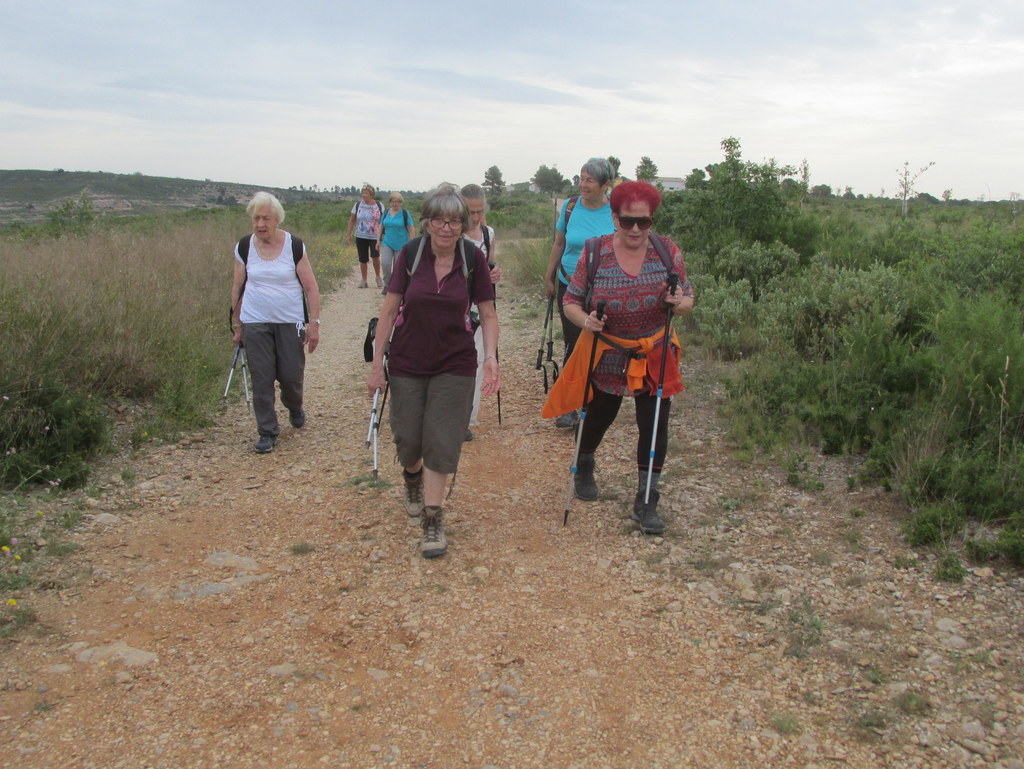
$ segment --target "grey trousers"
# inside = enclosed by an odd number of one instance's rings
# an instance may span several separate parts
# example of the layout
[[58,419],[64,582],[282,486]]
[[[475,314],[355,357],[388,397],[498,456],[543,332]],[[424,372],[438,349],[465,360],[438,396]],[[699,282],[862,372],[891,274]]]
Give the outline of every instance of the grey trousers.
[[275,407],[275,380],[280,383],[281,403],[291,412],[301,410],[303,403],[303,381],[305,357],[304,346],[305,331],[299,331],[294,323],[273,324],[267,323],[249,323],[243,325],[243,342],[247,355],[252,384],[253,407],[259,434],[277,437],[279,433],[278,421]]

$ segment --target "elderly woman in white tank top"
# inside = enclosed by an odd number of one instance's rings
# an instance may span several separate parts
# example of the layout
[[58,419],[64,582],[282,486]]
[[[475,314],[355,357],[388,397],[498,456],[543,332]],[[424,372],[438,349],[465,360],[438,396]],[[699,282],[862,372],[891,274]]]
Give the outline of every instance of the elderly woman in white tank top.
[[233,338],[236,345],[243,344],[247,354],[253,389],[253,405],[259,435],[253,450],[261,454],[273,452],[279,433],[275,402],[275,381],[279,382],[282,404],[288,409],[290,425],[298,430],[307,420],[303,404],[303,381],[306,345],[311,354],[319,343],[320,299],[317,283],[302,242],[280,227],[285,215],[283,207],[275,196],[259,191],[246,207],[252,222],[253,234],[240,240],[234,251],[235,266],[231,294]]

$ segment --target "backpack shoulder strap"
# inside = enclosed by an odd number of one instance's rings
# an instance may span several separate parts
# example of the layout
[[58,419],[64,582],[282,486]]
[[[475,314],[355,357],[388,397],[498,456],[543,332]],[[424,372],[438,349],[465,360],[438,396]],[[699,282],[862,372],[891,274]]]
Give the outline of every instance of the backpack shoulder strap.
[[[459,246],[463,264],[463,273],[466,280],[469,296],[471,304],[475,303],[474,286],[476,262],[475,258],[471,259],[467,256],[466,246],[467,242],[467,238],[463,237],[459,239]],[[473,248],[476,248],[472,243],[468,244]],[[473,254],[472,250],[469,254]]]
[[663,236],[659,235],[652,230],[649,233],[649,240],[654,247],[668,273],[673,274],[675,271],[674,263]]
[[304,252],[304,248],[302,240],[292,234],[292,250],[293,262],[297,266],[302,257]]
[[410,217],[409,213],[407,209],[403,208],[403,219],[406,227],[411,226]]
[[569,198],[566,208],[565,219],[566,230],[568,227],[569,220],[575,207],[579,200],[580,195],[574,195]]
[[243,237],[238,241],[237,248],[243,263],[247,263],[247,261],[252,235],[251,233]]
[[488,228],[485,223],[481,228],[482,232],[484,248],[489,263],[494,260],[491,259],[491,250],[489,233]]
[[426,239],[423,235],[409,241],[406,246],[406,255],[411,251],[409,247],[415,245],[416,251],[412,263],[406,268],[407,278],[411,278],[420,263]]

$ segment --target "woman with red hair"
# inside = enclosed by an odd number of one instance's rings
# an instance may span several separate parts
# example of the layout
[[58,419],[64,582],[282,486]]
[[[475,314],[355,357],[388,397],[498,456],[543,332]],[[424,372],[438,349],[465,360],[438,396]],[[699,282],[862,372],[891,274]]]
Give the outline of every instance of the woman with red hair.
[[[661,202],[661,193],[652,185],[641,182],[624,182],[613,189],[610,200],[615,232],[588,241],[565,294],[563,308],[566,317],[583,330],[571,359],[545,404],[545,416],[562,413],[574,403],[579,406],[587,396],[582,383],[592,364],[592,392],[580,436],[574,481],[575,495],[582,500],[596,500],[599,492],[594,478],[596,450],[616,417],[624,397],[635,397],[638,432],[637,450],[638,486],[632,517],[646,534],[661,534],[665,527],[657,511],[659,478],[666,458],[671,397],[683,389],[678,367],[679,340],[665,338],[671,316],[686,314],[693,308],[694,295],[679,248],[670,240],[651,232],[653,216]],[[603,304],[604,316],[598,317],[598,303]]]

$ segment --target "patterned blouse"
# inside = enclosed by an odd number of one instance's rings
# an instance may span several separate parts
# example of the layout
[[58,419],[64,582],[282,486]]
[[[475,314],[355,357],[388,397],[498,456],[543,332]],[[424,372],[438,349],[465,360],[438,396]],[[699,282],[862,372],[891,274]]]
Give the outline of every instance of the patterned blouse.
[[[615,256],[613,244],[613,234],[601,236],[599,259],[594,283],[592,301],[594,307],[601,300],[605,301],[605,331],[610,335],[627,339],[639,339],[651,336],[664,329],[666,318],[666,307],[660,300],[667,286],[668,273],[656,250],[649,239],[646,256],[638,276],[627,274],[620,266]],[[623,396],[633,396],[637,394],[626,387],[625,367],[627,363],[627,353],[613,348],[604,353],[593,374],[594,385],[603,392]],[[563,303],[583,307],[588,288],[587,252],[585,248],[566,292]],[[677,245],[665,239],[679,280],[676,292],[691,297],[695,295],[687,276],[683,257]],[[663,340],[659,340],[654,353],[659,362]]]

